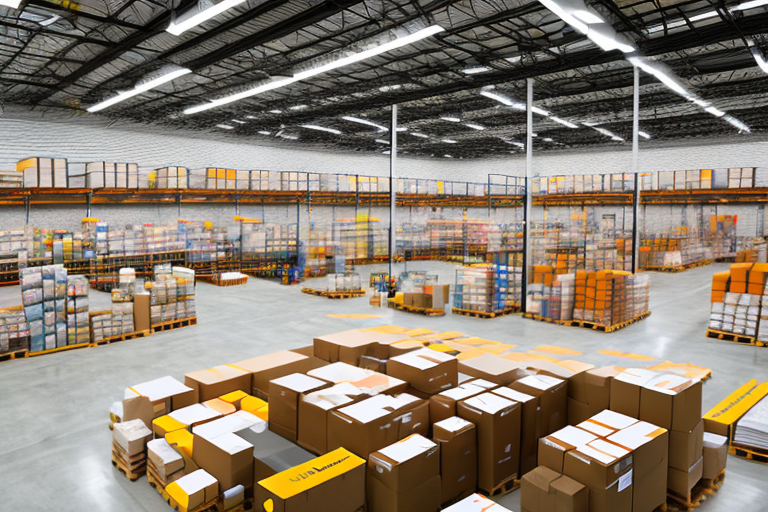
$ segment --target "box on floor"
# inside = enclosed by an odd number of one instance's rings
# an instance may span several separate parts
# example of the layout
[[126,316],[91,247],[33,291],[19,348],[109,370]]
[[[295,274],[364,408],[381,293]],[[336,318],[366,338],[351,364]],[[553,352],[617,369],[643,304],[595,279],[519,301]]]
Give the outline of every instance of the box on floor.
[[477,486],[477,430],[474,424],[461,418],[455,416],[433,424],[433,439],[440,447],[441,505],[472,495]]

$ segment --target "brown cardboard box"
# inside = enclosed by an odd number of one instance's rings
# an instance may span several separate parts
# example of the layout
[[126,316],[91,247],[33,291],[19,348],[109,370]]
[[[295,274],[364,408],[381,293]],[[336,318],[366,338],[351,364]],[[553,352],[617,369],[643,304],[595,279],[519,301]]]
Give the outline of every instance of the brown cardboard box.
[[134,304],[133,308],[134,324],[134,328],[136,332],[149,330],[151,328],[150,313],[150,293],[138,293],[134,295]]
[[611,382],[610,410],[635,418],[639,418],[641,389],[644,385],[658,375],[657,373],[649,370],[635,368],[631,368],[614,377]]
[[632,512],[632,480],[633,458],[631,452],[611,443],[598,439],[566,453],[564,461],[564,473],[589,488],[590,494],[590,512]]
[[512,511],[479,494],[472,494],[472,495],[462,500],[447,508],[443,509],[443,512],[512,512]]
[[126,396],[134,395],[123,400],[123,421],[129,421],[135,419],[141,419],[148,427],[152,425],[152,420],[156,418],[197,402],[197,394],[194,389],[186,386],[170,376],[167,376],[130,387],[126,391]]
[[322,364],[327,364],[313,356],[309,357],[293,351],[281,351],[270,354],[240,361],[232,365],[251,374],[251,384],[247,392],[258,398],[268,401],[269,381],[295,373],[306,373]]
[[414,388],[425,393],[432,395],[457,386],[458,382],[458,361],[454,356],[424,348],[391,358],[387,363],[387,374],[407,382]]
[[668,471],[668,477],[667,486],[669,490],[685,498],[690,498],[690,492],[702,477],[704,464],[703,457],[697,461],[687,470],[681,470],[670,467]]
[[714,480],[721,472],[725,470],[726,466],[728,450],[728,440],[726,437],[711,433],[705,431],[703,441],[703,468],[702,479]]
[[187,373],[185,376],[185,384],[196,391],[197,395],[196,402],[203,402],[215,398],[233,391],[240,390],[247,392],[251,392],[251,375],[247,372],[241,369],[228,365],[221,365],[209,369]]
[[415,306],[416,298],[418,294],[414,293],[410,292],[412,293],[403,293],[403,304],[406,305],[411,306]]
[[179,477],[183,475],[182,471],[185,465],[183,456],[164,439],[155,439],[147,442],[147,451],[148,457],[157,471],[158,475],[164,480],[168,480],[174,474],[179,473]]
[[152,439],[152,431],[139,419],[135,419],[127,422],[115,423],[113,431],[113,439],[126,453],[130,457],[144,453],[146,449],[146,443]]
[[521,405],[492,393],[484,393],[459,402],[458,407],[459,416],[477,425],[478,449],[478,487],[487,492],[491,492],[500,485],[518,476],[517,472],[520,466],[519,452],[520,448]]
[[511,361],[489,353],[485,353],[477,357],[466,360],[459,361],[459,371],[463,374],[482,379],[495,383],[501,386],[506,386],[519,379],[530,374],[517,362]]
[[540,419],[539,413],[540,401],[539,397],[532,396],[512,389],[508,387],[500,387],[490,390],[494,393],[521,404],[521,426],[520,449],[520,467],[518,471],[518,475],[523,475],[532,470],[537,466],[537,451],[540,427],[539,423]]
[[678,376],[664,374],[656,377],[650,381],[641,389],[640,412],[640,419],[667,429],[685,432],[690,431],[701,421],[702,411],[702,383]]
[[328,388],[301,395],[298,404],[298,435],[297,444],[310,451],[317,454],[323,454],[327,452],[327,435],[328,415],[330,411],[356,402],[369,396],[360,389],[349,383],[341,383]]
[[291,349],[288,351],[292,352],[308,357],[314,357],[314,346],[312,345],[308,345],[308,346],[301,347],[299,348]]
[[601,438],[605,438],[620,430],[624,429],[638,422],[638,420],[629,416],[610,410],[605,410],[593,416],[588,420],[577,425],[580,428],[596,435]]
[[652,512],[666,503],[667,477],[669,435],[667,430],[645,422],[640,421],[608,437],[607,440],[632,451],[633,461],[633,512]]
[[562,476],[561,474],[548,468],[543,466],[539,466],[530,472],[522,476],[521,481],[521,509],[528,512],[546,512],[555,510],[555,496],[551,489],[551,484]]
[[589,419],[592,415],[588,404],[574,399],[569,396],[567,399],[567,421],[569,425],[577,425]]
[[382,334],[374,332],[359,330],[351,330],[343,332],[325,335],[314,338],[314,352],[316,357],[331,363],[340,361],[357,366],[362,355],[375,355],[380,359],[387,359],[389,350],[388,346],[392,343],[408,338],[403,334]]
[[186,508],[186,510],[194,510],[216,499],[219,494],[219,485],[215,478],[203,469],[199,469],[173,482],[166,487],[166,492],[178,503]]
[[585,375],[587,371],[595,369],[594,365],[573,360],[566,360],[554,362],[543,360],[534,360],[526,363],[527,367],[541,374],[552,376],[567,381],[567,395],[577,401],[587,403],[587,395]]
[[347,382],[356,387],[360,388],[371,395],[379,393],[394,394],[405,392],[408,386],[408,382],[375,371],[350,365],[342,362],[337,362],[309,371],[307,374],[311,377],[336,384]]
[[[222,413],[202,404],[194,404],[174,411],[169,414],[169,423],[184,424],[186,430],[192,431],[195,426],[202,425],[222,417]],[[166,431],[164,435],[171,431],[179,430],[174,427]]]
[[[439,446],[425,437],[418,435],[413,435],[391,445],[369,454],[366,483],[368,508],[371,512],[402,512],[437,511],[440,506],[440,457]],[[419,492],[411,492],[418,488]],[[429,481],[429,487],[424,486]],[[434,481],[437,477],[436,488]]]
[[544,375],[532,375],[513,382],[510,386],[513,389],[532,396],[538,396],[540,400],[540,435],[544,436],[561,429],[567,425],[567,394],[566,381]]
[[670,431],[669,454],[669,467],[682,471],[686,471],[697,461],[703,456],[703,445],[704,425],[701,419],[698,424],[689,432]]
[[593,415],[610,408],[610,396],[611,382],[613,378],[624,370],[623,368],[612,366],[603,367],[589,370],[584,374],[585,388],[587,396],[586,402],[589,407],[589,414]]
[[303,394],[330,387],[330,383],[304,375],[296,373],[270,381],[269,388],[269,395],[271,399],[269,406],[269,429],[292,442],[296,442],[298,429],[298,409],[299,397]]
[[595,435],[575,427],[571,426],[567,426],[562,429],[545,437],[539,438],[538,449],[538,465],[546,467],[559,473],[563,473],[563,466],[566,453],[592,441],[599,439]]
[[366,501],[365,491],[366,483],[365,460],[358,457],[342,448],[329,453],[258,482],[254,490],[254,508],[258,511],[270,510],[274,512],[356,512],[365,507]]
[[435,423],[433,429],[433,439],[440,447],[441,505],[470,495],[475,491],[477,484],[477,433],[475,425],[461,418],[455,416]]
[[555,494],[555,505],[554,512],[588,512],[589,508],[589,492],[588,488],[567,476],[563,476],[550,483],[550,490]]
[[[457,412],[456,404],[461,400],[486,392],[489,388],[486,386],[480,386],[471,382],[466,383],[429,397],[430,422],[434,423],[456,416]],[[488,382],[491,389],[497,386],[495,384]],[[479,382],[487,382],[480,380]]]
[[197,465],[215,477],[220,485],[218,493],[221,493],[237,485],[248,487],[253,484],[253,445],[239,436],[232,433],[225,433],[219,436],[209,439],[196,435],[193,442],[193,459]]
[[254,478],[251,485],[255,485],[260,481],[276,474],[314,459],[315,455],[269,430],[264,423],[258,423],[249,427],[233,432],[253,445],[253,470]]

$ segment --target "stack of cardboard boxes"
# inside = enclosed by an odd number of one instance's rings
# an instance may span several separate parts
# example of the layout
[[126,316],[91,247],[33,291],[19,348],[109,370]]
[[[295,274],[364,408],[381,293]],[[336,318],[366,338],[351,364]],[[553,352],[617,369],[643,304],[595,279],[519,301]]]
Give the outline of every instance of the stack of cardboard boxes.
[[708,328],[713,330],[751,337],[755,337],[761,334],[764,338],[768,338],[768,323],[761,331],[763,311],[761,307],[766,290],[766,281],[768,277],[768,263],[733,263],[728,271],[713,274],[711,301],[711,314]]
[[423,286],[421,292],[406,292],[399,294],[394,298],[396,303],[402,298],[402,304],[404,305],[427,309],[444,309],[445,304],[449,302],[450,285],[435,285],[431,286]]

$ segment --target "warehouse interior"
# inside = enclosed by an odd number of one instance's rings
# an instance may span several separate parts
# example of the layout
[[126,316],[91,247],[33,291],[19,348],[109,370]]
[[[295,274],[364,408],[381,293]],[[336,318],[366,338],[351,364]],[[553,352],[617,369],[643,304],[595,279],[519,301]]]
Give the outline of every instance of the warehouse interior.
[[632,512],[766,510],[768,465],[768,268],[767,250],[768,156],[768,0],[374,0],[0,0],[0,402],[2,510],[89,509],[122,511],[255,512]]

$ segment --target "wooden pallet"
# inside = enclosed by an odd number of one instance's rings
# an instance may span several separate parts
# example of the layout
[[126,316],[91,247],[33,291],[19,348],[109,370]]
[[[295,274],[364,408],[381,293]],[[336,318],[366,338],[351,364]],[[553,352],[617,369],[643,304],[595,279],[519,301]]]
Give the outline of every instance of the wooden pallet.
[[698,262],[677,266],[646,266],[642,267],[641,271],[653,271],[660,272],[675,273],[684,271],[712,264],[714,260],[706,260]]
[[366,290],[360,290],[334,291],[320,290],[306,287],[301,290],[304,293],[317,296],[325,297],[329,299],[346,299],[360,297],[364,297],[366,294]]
[[146,474],[147,461],[147,457],[144,453],[136,455],[132,457],[127,457],[120,447],[113,442],[112,453],[112,465],[131,481],[135,481]]
[[481,489],[480,492],[488,497],[501,496],[505,495],[516,490],[520,488],[520,480],[514,477],[511,477],[505,481],[495,487],[489,492]]
[[195,317],[185,319],[165,322],[158,324],[152,325],[150,330],[152,334],[153,333],[165,331],[188,326],[197,325],[197,318]]
[[244,285],[247,283],[248,277],[246,276],[236,279],[221,280],[221,279],[214,275],[215,276],[201,276],[196,279],[211,284],[222,287],[235,286]]
[[762,347],[766,346],[765,342],[757,340],[756,337],[743,335],[711,329],[707,329],[706,336],[709,338],[732,342],[746,345]]
[[670,509],[686,512],[698,507],[711,496],[718,492],[723,483],[725,476],[725,469],[714,479],[701,479],[688,494],[688,496],[683,496],[668,489],[667,498],[667,502]]
[[20,350],[11,351],[0,354],[0,362],[16,359],[26,358],[29,357],[29,353],[28,349],[22,349]]
[[458,315],[477,318],[486,318],[484,319],[493,318],[514,314],[520,311],[520,307],[514,307],[503,310],[504,311],[488,312],[462,309],[453,307],[452,312],[453,314]]
[[42,355],[58,352],[66,351],[71,350],[88,347],[90,343],[84,342],[86,343],[82,343],[73,345],[69,345],[52,349],[45,350],[34,352],[31,351],[27,354],[32,357]]
[[576,320],[556,320],[541,316],[527,313],[523,315],[526,318],[549,323],[571,327],[578,327],[596,330],[608,333],[614,332],[639,322],[651,315],[651,311],[647,311],[628,321],[610,325],[605,325],[592,322]]
[[768,464],[768,450],[733,443],[729,447],[729,453],[732,455],[749,460],[763,464]]
[[389,302],[390,307],[401,311],[429,316],[445,316],[445,310],[443,309],[424,308],[415,306],[402,304],[398,304],[393,302]]
[[152,331],[148,329],[147,330],[137,331],[116,336],[106,337],[99,341],[90,343],[89,346],[94,347],[138,338],[142,338],[151,335]]

